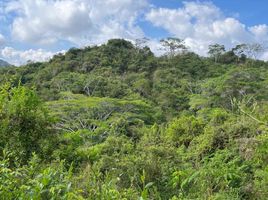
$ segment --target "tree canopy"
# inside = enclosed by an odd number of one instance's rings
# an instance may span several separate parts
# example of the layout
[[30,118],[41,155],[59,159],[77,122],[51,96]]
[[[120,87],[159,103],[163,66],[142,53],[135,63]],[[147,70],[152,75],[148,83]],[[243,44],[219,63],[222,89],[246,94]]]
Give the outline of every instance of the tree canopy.
[[248,45],[240,44],[228,50],[220,44],[210,45],[210,57],[202,57],[185,49],[183,39],[167,38],[161,42],[169,54],[157,58],[146,45],[146,39],[136,40],[136,45],[121,39],[113,39],[102,45],[87,47],[81,49],[73,48],[64,54],[58,54],[47,62],[29,63],[22,67],[0,68],[0,198],[7,199],[101,199],[105,200],[120,199],[244,199],[268,199],[268,94],[267,90],[268,78],[268,63],[256,59],[247,52]]

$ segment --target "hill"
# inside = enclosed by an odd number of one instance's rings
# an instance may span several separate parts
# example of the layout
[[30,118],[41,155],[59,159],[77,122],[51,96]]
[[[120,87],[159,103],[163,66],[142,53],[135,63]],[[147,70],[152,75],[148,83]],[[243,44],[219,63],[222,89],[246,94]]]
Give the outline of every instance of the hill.
[[9,66],[11,65],[9,63],[5,61],[0,59],[0,67],[4,67]]
[[72,48],[65,54],[55,55],[49,62],[31,63],[19,68],[12,67],[0,69],[1,90],[0,95],[0,165],[4,176],[0,180],[0,184],[5,186],[0,196],[14,198],[19,197],[23,198],[106,199],[266,199],[268,180],[268,132],[268,92],[267,88],[268,78],[268,63],[235,55],[233,51],[226,52],[215,58],[201,57],[191,52],[183,52],[156,57],[148,47],[138,47],[127,41],[119,39],[114,39],[103,45],[80,49]]

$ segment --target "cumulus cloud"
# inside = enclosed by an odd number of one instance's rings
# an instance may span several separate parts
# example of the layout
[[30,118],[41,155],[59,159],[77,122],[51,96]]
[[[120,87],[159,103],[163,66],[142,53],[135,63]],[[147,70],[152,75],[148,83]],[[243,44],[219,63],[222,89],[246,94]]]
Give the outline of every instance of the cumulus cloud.
[[268,40],[268,29],[267,25],[259,25],[252,27],[248,27],[233,17],[226,17],[214,4],[206,2],[184,2],[182,7],[177,9],[157,8],[153,8],[146,15],[146,20],[150,21],[153,25],[164,29],[174,36],[184,39],[187,46],[192,50],[202,55],[206,55],[208,45],[215,43],[224,44],[228,49],[239,43],[264,42]]
[[268,42],[268,26],[265,24],[261,24],[263,25],[258,25],[251,27],[249,27],[250,32],[254,35],[256,40],[261,42],[265,41],[263,42]]
[[42,45],[55,43],[61,40],[66,40],[78,45],[84,45],[88,43],[99,43],[111,38],[119,37],[124,38],[133,38],[142,36],[143,32],[136,24],[136,19],[143,8],[144,8],[148,5],[146,0],[63,0],[65,1],[59,0],[14,0],[8,2],[5,7],[5,13],[16,13],[16,17],[13,19],[12,28],[12,34],[14,39],[23,42],[37,43]]
[[[268,25],[264,24],[249,27],[242,23],[235,16],[225,16],[223,12],[211,2],[197,1],[185,1],[182,7],[176,9],[158,8],[149,4],[149,0],[4,0],[0,1],[0,22],[4,20],[6,25],[5,32],[10,29],[10,33],[5,36],[11,40],[5,43],[11,46],[17,42],[20,42],[20,47],[26,44],[31,47],[33,43],[35,47],[49,49],[49,45],[64,45],[68,46],[73,45],[79,47],[87,45],[103,43],[112,38],[123,38],[132,40],[146,36],[138,23],[142,20],[146,20],[150,22],[155,26],[166,30],[170,35],[184,39],[187,46],[193,51],[201,55],[206,55],[209,44],[216,43],[224,44],[228,49],[239,43],[251,43],[256,42],[268,44]],[[7,47],[2,50],[2,54],[11,59],[6,52],[12,55],[15,63],[22,63],[28,60],[44,60],[54,54],[54,52],[40,50],[18,50]],[[161,54],[160,45],[156,38],[152,38],[148,44],[157,55]],[[0,48],[5,39],[0,33]],[[260,58],[264,59],[268,59],[268,52],[263,54]]]
[[60,52],[53,52],[47,51],[40,49],[36,50],[30,49],[25,51],[17,50],[11,47],[4,47],[0,52],[0,56],[5,60],[6,60],[12,64],[19,66],[20,65],[24,64],[28,61],[45,61],[49,60],[52,56],[58,53],[64,53],[64,51]]

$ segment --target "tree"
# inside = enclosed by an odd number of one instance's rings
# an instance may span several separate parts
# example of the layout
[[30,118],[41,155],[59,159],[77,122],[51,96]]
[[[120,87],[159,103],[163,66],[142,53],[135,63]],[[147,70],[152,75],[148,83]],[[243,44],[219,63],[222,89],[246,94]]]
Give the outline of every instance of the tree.
[[256,60],[260,54],[264,51],[264,47],[261,44],[257,43],[250,43],[252,44],[247,44],[246,47],[245,52],[246,50],[246,52],[251,58]]
[[240,44],[235,46],[232,50],[239,58],[241,58],[246,55],[251,58],[256,60],[258,58],[259,54],[261,54],[265,49],[263,45],[258,43],[250,43],[248,44]]
[[225,48],[224,45],[216,44],[212,44],[214,45],[209,45],[209,49],[208,53],[210,56],[214,58],[216,64],[217,61],[218,62],[220,56],[225,52]]
[[34,91],[22,86],[12,88],[7,84],[0,89],[0,139],[1,137],[0,145],[0,149],[6,148],[10,150],[24,163],[31,157],[33,152],[42,154],[42,149],[43,141],[48,138],[49,134],[52,130],[49,128],[51,120],[49,118],[46,110],[37,96]]
[[177,38],[170,37],[165,39],[160,40],[161,45],[165,48],[164,49],[170,57],[174,57],[177,53],[181,52],[182,53],[186,51],[187,49],[187,47],[185,45],[184,40]]
[[232,49],[231,51],[237,56],[237,61],[239,62],[241,59],[246,57],[245,53],[246,54],[247,45],[245,44],[239,44],[237,45],[233,48]]

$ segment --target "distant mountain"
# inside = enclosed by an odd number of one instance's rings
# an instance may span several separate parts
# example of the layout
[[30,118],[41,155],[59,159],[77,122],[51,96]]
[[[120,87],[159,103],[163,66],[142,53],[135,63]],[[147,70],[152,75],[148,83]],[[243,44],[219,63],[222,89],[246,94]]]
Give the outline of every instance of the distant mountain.
[[0,67],[4,67],[9,66],[11,65],[9,63],[5,61],[0,59]]

